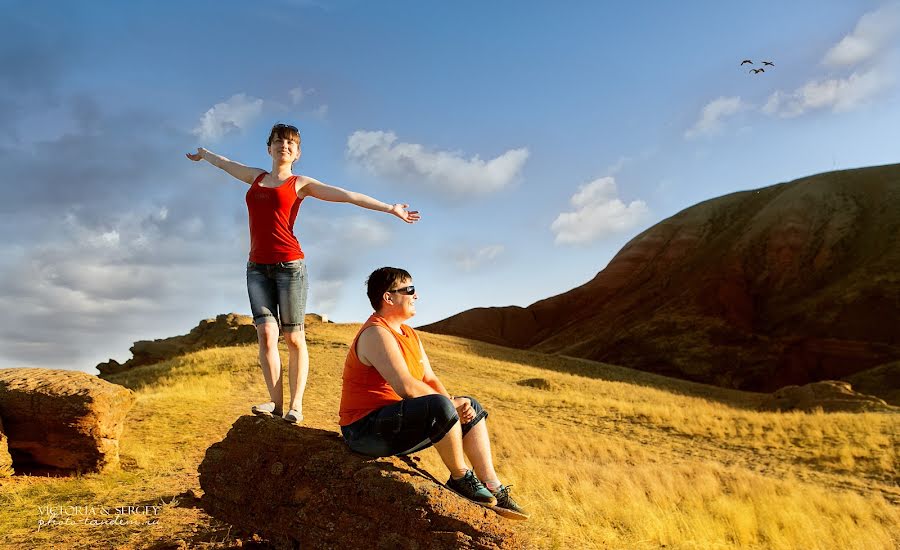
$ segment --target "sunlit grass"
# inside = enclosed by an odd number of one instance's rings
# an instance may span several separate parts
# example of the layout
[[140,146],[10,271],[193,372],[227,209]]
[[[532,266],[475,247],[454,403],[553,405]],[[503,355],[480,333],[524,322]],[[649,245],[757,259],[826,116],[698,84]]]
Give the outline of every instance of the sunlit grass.
[[[581,360],[510,350],[450,337],[422,334],[434,367],[452,393],[474,395],[487,407],[498,471],[518,499],[534,512],[531,521],[514,525],[539,548],[866,548],[896,548],[900,529],[897,452],[900,418],[897,414],[785,413],[755,411],[760,396],[697,385]],[[115,376],[114,380],[135,390],[137,398],[121,438],[121,471],[68,479],[15,478],[0,482],[0,531],[3,543],[16,547],[144,547],[156,541],[221,541],[231,536],[200,510],[179,505],[178,495],[198,486],[196,469],[208,445],[222,438],[235,420],[266,395],[253,346],[206,350]],[[356,325],[313,324],[308,329],[312,366],[304,410],[308,426],[336,430],[342,364]],[[156,526],[60,526],[38,530],[39,508],[48,504],[117,506],[143,503],[161,506]],[[447,475],[434,450],[420,452],[423,466],[441,480]],[[528,377],[551,380],[551,391],[517,384]]]

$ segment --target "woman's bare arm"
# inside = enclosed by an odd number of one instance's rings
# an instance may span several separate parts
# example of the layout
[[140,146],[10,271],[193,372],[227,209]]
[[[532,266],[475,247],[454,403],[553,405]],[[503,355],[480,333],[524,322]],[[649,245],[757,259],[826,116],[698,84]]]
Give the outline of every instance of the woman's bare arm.
[[328,185],[309,177],[300,176],[297,183],[298,187],[298,196],[303,197],[309,196],[329,202],[345,202],[369,209],[392,214],[408,223],[414,223],[420,219],[419,211],[406,211],[409,205],[399,203],[391,205],[363,194]]
[[204,148],[198,148],[196,154],[187,153],[186,157],[191,160],[196,162],[201,160],[205,160],[211,164],[225,171],[235,178],[240,180],[248,184],[252,184],[259,175],[265,171],[261,169],[249,167],[216,154]]

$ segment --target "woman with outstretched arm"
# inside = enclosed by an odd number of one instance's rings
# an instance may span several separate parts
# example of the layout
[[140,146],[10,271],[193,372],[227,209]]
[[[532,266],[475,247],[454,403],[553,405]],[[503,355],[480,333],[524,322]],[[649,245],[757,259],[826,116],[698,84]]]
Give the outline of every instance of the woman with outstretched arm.
[[407,211],[408,204],[387,204],[366,195],[326,184],[307,176],[292,174],[293,164],[301,157],[301,138],[297,127],[277,123],[271,130],[267,141],[268,153],[272,159],[271,172],[246,166],[201,148],[185,155],[192,161],[204,160],[250,185],[246,198],[249,220],[251,246],[246,273],[251,310],[259,341],[259,359],[270,397],[269,402],[252,407],[252,412],[257,415],[282,417],[283,395],[282,368],[277,346],[280,325],[289,353],[288,367],[290,390],[288,411],[282,418],[292,423],[302,422],[302,400],[309,369],[309,360],[304,328],[304,319],[308,286],[308,280],[304,254],[293,232],[293,227],[301,202],[307,197],[333,202],[345,202],[369,209],[391,214],[408,223],[415,223],[420,217],[417,211]]

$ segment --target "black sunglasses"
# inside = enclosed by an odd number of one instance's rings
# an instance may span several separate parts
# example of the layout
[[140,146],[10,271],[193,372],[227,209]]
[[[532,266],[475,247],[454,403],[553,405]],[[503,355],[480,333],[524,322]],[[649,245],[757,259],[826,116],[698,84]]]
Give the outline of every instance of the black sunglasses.
[[299,129],[296,127],[292,125],[283,124],[279,123],[274,126],[273,130],[277,130],[286,129],[299,133]]
[[407,295],[413,295],[415,292],[415,287],[414,285],[410,285],[410,286],[389,290],[386,292],[396,292]]

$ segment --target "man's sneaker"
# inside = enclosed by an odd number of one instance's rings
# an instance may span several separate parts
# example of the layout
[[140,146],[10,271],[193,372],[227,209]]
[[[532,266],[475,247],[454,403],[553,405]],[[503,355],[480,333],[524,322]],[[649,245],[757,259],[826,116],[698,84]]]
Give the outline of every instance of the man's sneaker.
[[292,424],[298,424],[302,422],[303,418],[302,414],[298,411],[292,408],[289,412],[284,415],[283,419],[288,422]]
[[505,485],[501,485],[499,489],[493,493],[497,500],[497,504],[491,508],[498,514],[510,519],[526,520],[531,515],[521,508],[512,498],[509,493],[510,486]]
[[275,402],[269,402],[262,404],[253,406],[251,410],[253,414],[260,416],[268,417],[281,416],[281,411],[276,411]]
[[468,470],[462,478],[456,479],[451,478],[446,482],[446,487],[458,494],[478,504],[493,506],[497,503],[497,499],[484,486],[472,470]]

